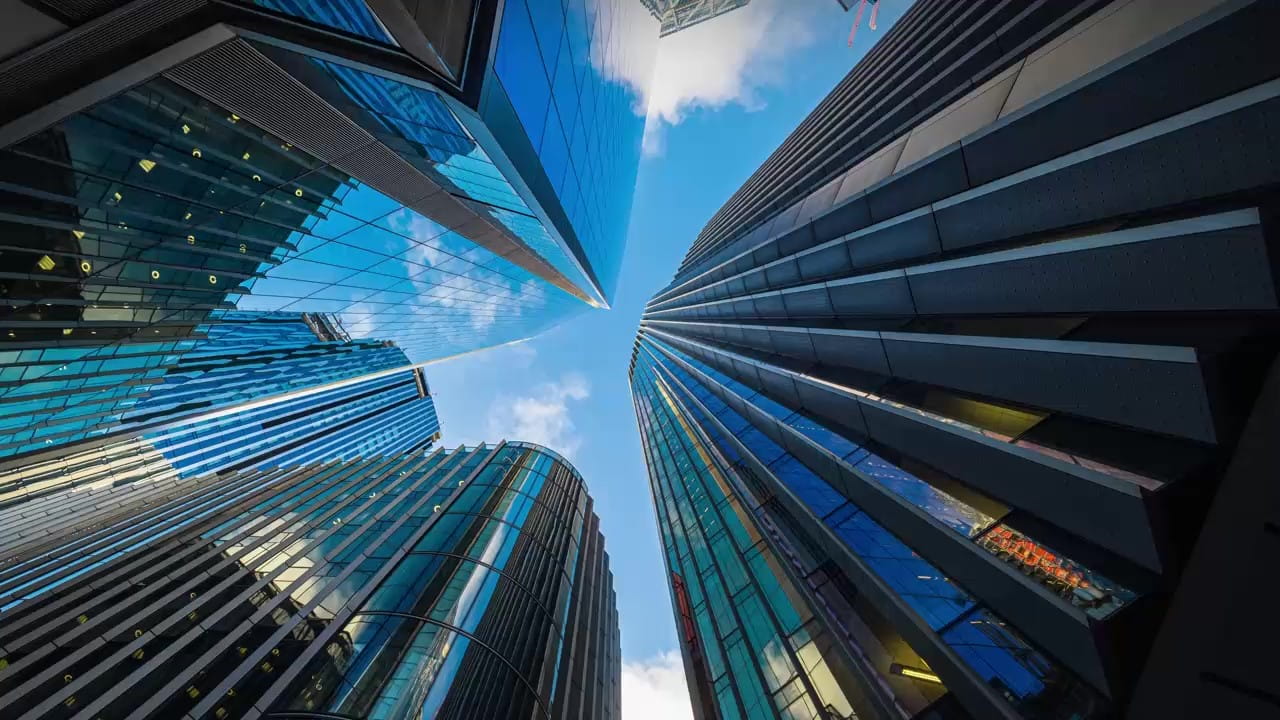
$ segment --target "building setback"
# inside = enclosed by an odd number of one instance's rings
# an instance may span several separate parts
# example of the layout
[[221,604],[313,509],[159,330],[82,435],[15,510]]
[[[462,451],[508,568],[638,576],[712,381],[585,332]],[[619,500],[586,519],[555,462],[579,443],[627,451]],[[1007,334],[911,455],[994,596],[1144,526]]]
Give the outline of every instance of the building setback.
[[0,571],[0,678],[7,717],[294,718],[619,718],[619,630],[608,558],[582,478],[564,459],[536,445],[512,443],[209,475],[177,486],[147,488],[117,503],[68,496],[75,519],[47,521],[2,508],[5,555]]
[[1276,431],[1280,399],[1280,312],[1275,189],[1280,186],[1280,49],[1268,39],[1280,28],[1280,6],[1270,2],[1137,0],[1010,3],[919,0],[706,224],[671,281],[645,308],[630,371],[691,691],[698,717],[926,717],[1023,718],[1273,716],[1280,701],[1269,655],[1280,630],[1268,621],[1272,579],[1256,568],[1277,558]]

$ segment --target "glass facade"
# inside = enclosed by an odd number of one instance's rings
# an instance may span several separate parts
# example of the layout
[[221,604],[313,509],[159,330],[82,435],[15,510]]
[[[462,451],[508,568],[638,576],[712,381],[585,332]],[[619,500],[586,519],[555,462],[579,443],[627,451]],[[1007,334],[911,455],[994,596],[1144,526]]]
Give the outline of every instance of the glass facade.
[[666,565],[672,579],[672,601],[680,622],[682,648],[694,671],[689,679],[699,718],[818,718],[820,709],[850,718],[854,710],[841,668],[833,672],[831,664],[843,662],[831,649],[830,636],[781,566],[779,556],[764,538],[758,520],[732,487],[732,476],[723,473],[651,365],[641,362],[632,378],[636,410],[640,423]]
[[562,234],[575,238],[582,251],[582,264],[591,270],[606,298],[611,297],[622,257],[645,120],[643,103],[656,48],[658,24],[636,0],[511,0],[505,3],[499,26],[493,69],[502,91],[512,107],[570,227]]
[[[655,397],[675,397],[664,404],[674,426],[699,427],[739,479],[740,495],[767,508],[763,513],[779,525],[794,527],[800,542],[816,547],[832,540],[909,612],[931,630],[938,642],[956,649],[969,667],[1026,717],[1087,717],[1105,707],[1097,692],[1037,648],[971,594],[847,496],[831,471],[839,466],[930,515],[941,532],[949,532],[991,553],[1055,595],[1063,604],[1102,620],[1137,597],[1132,591],[1057,554],[999,520],[1009,511],[988,499],[958,498],[826,427],[812,417],[790,409],[665,341],[660,334],[642,333],[631,378],[637,407],[650,407]],[[917,711],[922,702],[893,675],[895,667],[929,668],[901,636],[887,639],[882,635],[853,635],[851,656],[869,658],[867,671],[877,673],[887,703]],[[661,475],[665,457],[653,444],[672,431],[656,424],[641,411],[641,431],[648,445],[651,479]],[[663,510],[665,500],[656,481],[654,491],[664,538],[681,519]],[[766,499],[776,492],[789,493],[802,509],[798,514]],[[722,476],[705,462],[686,471],[708,482]],[[861,623],[878,628],[885,622],[878,613],[863,608]],[[941,686],[935,678],[913,681],[936,695]],[[806,444],[826,451],[818,465],[811,451],[798,454]],[[896,657],[882,648],[896,646],[906,655]],[[754,681],[745,676],[734,679],[734,685]]]
[[280,466],[212,476],[180,488],[149,486],[123,506],[106,506],[73,494],[62,498],[79,509],[72,520],[55,524],[0,509],[9,561],[0,573],[0,637],[5,637],[0,681],[12,717],[72,717],[84,712],[99,716],[229,718],[261,713],[283,717],[440,718],[618,718],[620,665],[615,602],[603,541],[581,478],[565,460],[536,446],[509,442],[500,446],[383,456],[347,462]]
[[[581,301],[436,222],[169,81],[160,78],[81,113],[7,150],[0,166],[14,183],[6,198],[13,211],[6,222],[22,249],[5,255],[5,262],[37,275],[30,287],[13,288],[10,297],[25,304],[11,310],[10,340],[53,338],[67,343],[134,338],[139,333],[180,334],[207,318],[210,310],[234,304],[239,310],[333,314],[353,339],[394,340],[416,362],[527,337],[583,307]],[[458,159],[459,144],[442,144],[435,157]]]
[[409,365],[402,350],[384,341],[339,339],[330,332],[337,326],[324,316],[215,310],[190,338],[170,341],[113,343],[106,345],[0,351],[0,428],[0,457],[44,450],[267,397]]
[[[448,84],[429,72],[410,76],[342,60],[326,50],[324,32],[284,48],[269,38],[235,42],[242,59],[229,61],[223,48],[200,54],[145,82],[68,115],[0,151],[0,219],[10,248],[0,258],[6,304],[0,311],[0,342],[73,346],[186,338],[219,310],[328,314],[355,340],[392,340],[416,363],[528,338],[588,307],[606,305],[621,257],[643,125],[635,82],[645,77],[652,57],[635,49],[645,29],[627,26],[615,2],[548,3],[535,24],[523,0],[517,0],[487,27],[473,27],[469,3],[450,4],[448,34],[493,33],[493,65],[466,86]],[[401,53],[381,18],[361,0],[296,3],[264,0],[258,5],[303,21],[297,33],[327,27],[386,44],[386,53]],[[515,140],[541,149],[543,119],[535,132],[528,117],[547,114],[553,86],[565,118],[552,121],[564,149],[512,160]],[[495,120],[474,100],[501,91],[504,81],[529,132]],[[547,95],[536,110],[518,94],[531,84],[515,82],[517,69],[554,72],[562,60],[566,78],[543,77]],[[228,84],[256,84],[258,98],[280,95],[268,86],[288,86],[293,102],[315,106],[266,109]],[[211,78],[230,62],[245,65],[236,80]],[[533,35],[535,26],[549,45],[546,56]],[[530,41],[520,42],[519,16]]]

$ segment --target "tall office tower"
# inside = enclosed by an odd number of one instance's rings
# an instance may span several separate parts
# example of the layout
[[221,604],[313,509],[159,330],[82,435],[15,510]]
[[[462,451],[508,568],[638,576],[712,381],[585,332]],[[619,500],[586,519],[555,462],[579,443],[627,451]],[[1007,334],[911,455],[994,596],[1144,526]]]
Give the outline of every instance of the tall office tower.
[[55,522],[0,509],[0,545],[6,548],[0,571],[0,684],[6,718],[530,718],[618,718],[620,665],[617,617],[608,558],[583,480],[569,463],[543,448],[514,441],[493,446],[298,465],[212,476],[182,487],[148,487],[115,503],[80,502],[73,522]]
[[736,9],[746,6],[751,0],[640,0],[643,4],[660,23],[660,36],[666,36]]
[[922,718],[1272,717],[1278,704],[1271,652],[1280,636],[1268,617],[1274,580],[1257,566],[1277,558],[1280,380],[1274,361],[1280,335],[1277,129],[1280,125],[1280,6],[1272,2],[1136,0],[1014,3],[919,0],[705,226],[670,284],[650,301],[641,324],[631,374],[692,694],[702,717]]
[[87,346],[185,337],[220,310],[330,314],[355,339],[393,340],[415,363],[528,337],[586,307],[607,305],[617,278],[644,121],[638,98],[649,73],[659,25],[636,0],[573,2],[471,0],[404,4],[388,0],[269,0],[230,2],[5,0],[0,72],[0,221],[6,244],[0,259],[0,341],[18,348]]

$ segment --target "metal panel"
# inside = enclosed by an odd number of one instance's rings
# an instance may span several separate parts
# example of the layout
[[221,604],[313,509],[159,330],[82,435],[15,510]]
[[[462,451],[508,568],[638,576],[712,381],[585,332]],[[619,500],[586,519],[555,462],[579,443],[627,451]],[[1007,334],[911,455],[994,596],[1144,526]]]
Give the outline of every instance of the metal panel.
[[1212,443],[1216,438],[1204,380],[1199,363],[1145,359],[1123,353],[1126,346],[1114,346],[1114,355],[1078,353],[1075,342],[1063,341],[1023,341],[1023,349],[985,339],[884,333],[884,347],[895,376],[1022,404]]

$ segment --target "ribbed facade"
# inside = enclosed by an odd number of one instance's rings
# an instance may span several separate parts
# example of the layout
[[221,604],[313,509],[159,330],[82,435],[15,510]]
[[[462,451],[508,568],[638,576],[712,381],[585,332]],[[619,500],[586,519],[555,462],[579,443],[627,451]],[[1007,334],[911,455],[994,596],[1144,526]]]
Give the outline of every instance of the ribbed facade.
[[4,554],[0,577],[0,677],[6,717],[256,718],[618,718],[619,636],[608,557],[582,479],[566,461],[536,445],[504,444],[205,475],[179,484],[152,485],[114,501],[67,496],[71,517],[50,520],[11,508],[0,510]]
[[[793,701],[763,669],[777,653],[755,645],[754,663],[712,663],[734,626],[698,604],[710,581],[682,553],[683,534],[715,535],[720,518],[679,512],[678,486],[713,488],[779,531],[760,534],[790,578],[795,612],[815,619],[834,642],[827,664],[851,670],[843,694],[859,717],[1196,717],[1215,713],[1266,716],[1280,698],[1266,668],[1271,623],[1252,623],[1270,595],[1247,572],[1219,571],[1238,562],[1231,547],[1274,560],[1275,492],[1259,481],[1276,463],[1259,439],[1275,429],[1275,383],[1264,383],[1280,346],[1280,272],[1276,252],[1280,52],[1266,38],[1280,26],[1276,4],[1263,2],[953,2],[921,0],[705,227],[674,279],[647,306],[630,372],[679,616],[695,618],[682,640],[692,690],[706,717],[739,717],[748,696],[770,697],[759,717],[786,717]],[[801,717],[849,717],[814,701]]]

